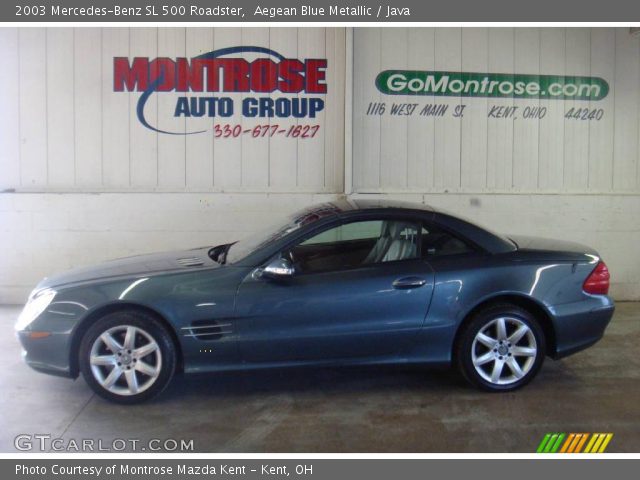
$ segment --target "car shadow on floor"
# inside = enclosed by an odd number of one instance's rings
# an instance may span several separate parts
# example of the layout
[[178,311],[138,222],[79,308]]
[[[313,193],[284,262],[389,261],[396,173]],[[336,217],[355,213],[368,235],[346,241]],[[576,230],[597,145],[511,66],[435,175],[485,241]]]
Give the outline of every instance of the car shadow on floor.
[[[191,400],[211,398],[251,397],[255,395],[268,395],[291,394],[312,396],[316,394],[333,395],[371,395],[391,393],[413,393],[435,397],[450,395],[493,395],[470,386],[455,368],[435,368],[422,365],[377,365],[371,366],[315,367],[289,367],[200,374],[176,374],[167,389],[151,402],[159,404],[187,399]],[[537,377],[524,389],[546,392],[565,386],[579,387],[580,375],[564,362],[547,359]]]
[[436,392],[449,392],[467,388],[466,383],[454,369],[431,369],[420,366],[351,366],[347,367],[294,367],[200,374],[177,374],[167,389],[155,402],[172,401],[181,397],[216,396],[251,396],[255,394],[292,394],[339,393],[354,394],[394,392],[412,390]]

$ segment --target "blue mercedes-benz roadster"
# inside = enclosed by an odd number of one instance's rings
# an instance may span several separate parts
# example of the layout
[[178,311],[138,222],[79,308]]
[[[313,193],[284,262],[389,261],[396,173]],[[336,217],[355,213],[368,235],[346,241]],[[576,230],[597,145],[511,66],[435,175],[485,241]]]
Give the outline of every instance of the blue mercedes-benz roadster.
[[608,297],[609,271],[593,249],[569,242],[515,236],[503,237],[451,215],[417,204],[346,200],[314,206],[294,214],[286,223],[238,242],[180,252],[139,256],[111,261],[100,266],[78,269],[43,280],[32,293],[15,326],[28,364],[38,371],[75,378],[81,373],[97,394],[119,403],[135,403],[161,393],[177,370],[187,373],[307,365],[404,364],[456,365],[470,383],[488,391],[511,391],[528,383],[538,372],[546,355],[556,359],[579,351],[600,340],[614,312],[614,302]]

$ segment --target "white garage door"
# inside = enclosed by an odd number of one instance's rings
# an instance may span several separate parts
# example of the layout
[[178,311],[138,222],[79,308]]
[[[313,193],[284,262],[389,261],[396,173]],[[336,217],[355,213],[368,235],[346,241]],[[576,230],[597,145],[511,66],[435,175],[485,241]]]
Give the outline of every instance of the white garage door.
[[[340,192],[343,180],[345,29],[324,28],[10,28],[0,29],[0,48],[5,63],[0,78],[0,139],[4,151],[0,158],[0,188],[28,191],[73,191]],[[143,92],[153,78],[153,72],[143,82],[141,70],[152,69],[155,61],[174,80],[159,87],[144,104],[142,121],[138,110]],[[197,69],[198,56],[217,55],[218,64]],[[223,97],[230,100],[216,103],[214,116],[208,99],[192,107],[199,98]],[[180,65],[187,65],[188,71],[180,73]]]
[[[625,28],[409,28],[356,28],[354,34],[354,187],[356,192],[567,192],[637,192],[640,186],[638,138],[640,97],[640,39]],[[449,72],[447,95],[434,95],[443,84],[434,83],[436,89],[423,87],[429,72]],[[516,99],[511,96],[519,81],[533,93],[539,84],[544,98],[525,92]],[[483,78],[495,85],[482,91]],[[440,82],[444,74],[436,74],[431,81]]]

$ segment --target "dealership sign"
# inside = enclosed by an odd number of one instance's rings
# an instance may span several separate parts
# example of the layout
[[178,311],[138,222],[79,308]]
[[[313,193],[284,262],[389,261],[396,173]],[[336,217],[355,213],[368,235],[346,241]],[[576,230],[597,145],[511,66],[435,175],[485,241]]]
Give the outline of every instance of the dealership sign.
[[441,96],[538,99],[602,100],[609,93],[609,85],[605,80],[599,77],[575,76],[540,75],[430,71],[387,70],[378,74],[375,83],[380,92],[391,95],[418,95]]
[[[180,135],[203,133],[208,130],[180,132],[169,131],[158,128],[145,113],[146,104],[152,95],[170,92],[177,94],[172,118],[216,117],[228,118],[238,113],[247,118],[315,118],[325,107],[324,95],[327,91],[326,77],[327,59],[302,59],[286,58],[277,52],[267,48],[255,46],[239,46],[215,50],[190,59],[179,57],[174,59],[166,57],[151,58],[145,57],[118,57],[114,58],[113,88],[115,92],[141,92],[136,110],[138,120],[145,127],[160,133]],[[239,54],[251,54],[255,58],[250,61]]]

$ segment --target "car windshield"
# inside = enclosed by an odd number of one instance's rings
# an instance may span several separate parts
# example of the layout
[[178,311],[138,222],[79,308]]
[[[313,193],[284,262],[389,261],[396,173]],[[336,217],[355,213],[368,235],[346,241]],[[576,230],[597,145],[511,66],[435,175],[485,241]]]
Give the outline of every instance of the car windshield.
[[255,233],[244,239],[234,243],[230,247],[226,255],[225,263],[235,263],[243,259],[271,243],[281,239],[293,232],[320,219],[337,213],[341,211],[336,205],[329,203],[301,210],[289,216],[284,223],[282,221],[270,227]]

